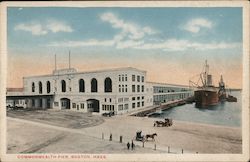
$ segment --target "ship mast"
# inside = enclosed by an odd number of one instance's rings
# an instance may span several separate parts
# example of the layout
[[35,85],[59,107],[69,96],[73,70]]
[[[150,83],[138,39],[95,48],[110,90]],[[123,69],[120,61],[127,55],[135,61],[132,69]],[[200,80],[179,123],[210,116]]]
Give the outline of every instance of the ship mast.
[[207,59],[205,62],[205,67],[204,72],[203,76],[204,74],[203,79],[203,86],[206,87],[207,85],[207,81],[209,70],[209,65],[207,63]]

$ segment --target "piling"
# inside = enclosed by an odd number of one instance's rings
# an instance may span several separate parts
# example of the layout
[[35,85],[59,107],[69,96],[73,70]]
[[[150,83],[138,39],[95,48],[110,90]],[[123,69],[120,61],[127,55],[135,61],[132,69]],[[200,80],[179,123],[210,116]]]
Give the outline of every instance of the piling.
[[120,136],[120,143],[122,143],[122,136]]
[[110,139],[108,140],[112,141],[112,134],[110,134]]

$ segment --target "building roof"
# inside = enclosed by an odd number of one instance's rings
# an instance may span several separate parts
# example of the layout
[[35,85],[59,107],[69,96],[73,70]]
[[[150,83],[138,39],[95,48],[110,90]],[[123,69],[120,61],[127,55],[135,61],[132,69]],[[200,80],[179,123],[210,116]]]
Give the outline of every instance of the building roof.
[[[145,70],[141,70],[133,67],[122,67],[118,68],[104,69],[97,70],[87,71],[80,72],[77,72],[77,70],[72,68],[70,69],[59,69],[55,71],[54,69],[53,74],[40,75],[32,76],[27,76],[23,78],[41,77],[48,77],[56,75],[62,75],[71,74],[71,75],[74,74],[81,74],[96,73],[110,72],[115,71],[120,71],[129,70],[140,71],[146,73],[146,71]],[[60,71],[64,71],[64,72],[68,70],[70,70],[70,72],[66,73],[62,73],[60,74]]]
[[158,85],[168,86],[175,87],[182,87],[189,88],[189,86],[187,85],[182,85],[176,84],[166,83],[152,82],[146,82],[146,83]]

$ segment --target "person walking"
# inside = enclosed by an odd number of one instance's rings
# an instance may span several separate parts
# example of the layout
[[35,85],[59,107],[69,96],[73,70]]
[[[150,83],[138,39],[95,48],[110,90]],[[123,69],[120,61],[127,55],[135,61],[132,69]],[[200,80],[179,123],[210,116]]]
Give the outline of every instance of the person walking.
[[131,148],[133,150],[135,146],[133,142],[133,141],[132,139]]
[[127,146],[128,151],[130,147],[130,143],[128,141]]

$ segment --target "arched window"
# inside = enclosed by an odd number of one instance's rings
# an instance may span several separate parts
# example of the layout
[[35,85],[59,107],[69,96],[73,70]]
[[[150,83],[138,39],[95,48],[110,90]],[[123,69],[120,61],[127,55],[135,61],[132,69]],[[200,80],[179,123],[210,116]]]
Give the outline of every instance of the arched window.
[[35,92],[35,84],[36,83],[32,82],[32,92]]
[[39,85],[39,94],[42,94],[42,82],[40,80]]
[[79,82],[79,92],[85,92],[85,84],[83,79],[80,79]]
[[105,79],[104,84],[104,91],[107,92],[112,92],[112,81],[109,77]]
[[94,77],[91,81],[91,92],[97,92],[97,87],[98,89],[97,82],[97,81]]
[[62,80],[61,83],[61,90],[62,92],[66,92],[66,84],[65,80]]
[[51,89],[50,81],[47,81],[47,93],[50,93]]

